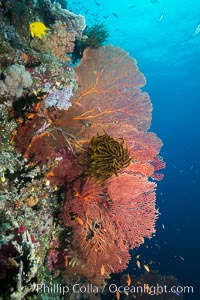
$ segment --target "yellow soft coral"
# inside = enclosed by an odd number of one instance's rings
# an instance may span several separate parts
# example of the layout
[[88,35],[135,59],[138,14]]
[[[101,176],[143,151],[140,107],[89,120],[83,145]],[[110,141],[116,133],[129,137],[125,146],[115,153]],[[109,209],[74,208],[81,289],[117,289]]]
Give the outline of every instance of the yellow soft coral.
[[47,32],[46,31],[50,29],[46,27],[43,23],[39,22],[34,22],[30,24],[30,28],[31,36],[34,37],[36,36],[41,39]]

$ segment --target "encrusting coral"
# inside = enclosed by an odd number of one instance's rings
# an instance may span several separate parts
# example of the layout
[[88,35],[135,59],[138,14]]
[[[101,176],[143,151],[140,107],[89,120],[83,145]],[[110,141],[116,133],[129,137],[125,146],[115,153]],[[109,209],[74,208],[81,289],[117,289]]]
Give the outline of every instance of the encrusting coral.
[[32,85],[32,81],[31,74],[27,71],[26,71],[24,65],[15,64],[8,67],[7,68],[4,72],[4,80],[0,80],[0,94],[8,94],[12,96],[19,97],[23,94],[23,89],[30,87]]
[[55,89],[51,91],[45,99],[44,101],[45,105],[47,108],[50,107],[55,106],[62,110],[62,109],[67,110],[72,104],[68,101],[72,95],[73,95],[71,86],[66,86],[61,89]]
[[[60,110],[70,105],[65,96],[70,96],[76,85],[76,75],[74,71],[51,54],[36,52],[30,45],[30,39],[29,24],[38,18],[42,20],[45,12],[40,10],[37,1],[29,1],[23,11],[24,1],[4,1],[0,5],[0,86],[0,163],[0,215],[1,219],[0,230],[1,235],[0,256],[0,283],[1,287],[0,297],[12,299],[24,299],[34,292],[35,282],[52,281],[52,276],[45,265],[46,255],[51,246],[50,241],[57,238],[64,229],[59,225],[58,216],[60,203],[63,198],[60,191],[50,185],[47,175],[60,161],[62,154],[45,142],[40,143],[42,150],[46,149],[46,153],[42,164],[40,160],[41,156],[38,146],[34,162],[33,157],[29,158],[22,157],[22,152],[18,151],[14,141],[17,137],[17,127],[21,127],[25,134],[22,139],[29,145],[33,133],[40,134],[45,130],[46,126],[43,116],[52,106],[45,108],[44,101],[38,116],[38,109],[44,97],[48,98],[50,104],[52,93],[58,91],[57,108]],[[45,9],[52,10],[49,1],[43,1],[49,5],[44,5]],[[18,18],[14,18],[20,8],[21,14]],[[16,23],[24,17],[23,25]],[[58,23],[59,21],[59,13],[55,12]],[[55,20],[49,11],[50,20]],[[26,134],[33,124],[32,131]],[[77,19],[74,13],[72,19]],[[80,35],[82,30],[77,28]],[[84,20],[84,16],[78,19]],[[37,119],[38,125],[34,125]],[[22,16],[24,11],[26,15]],[[37,299],[41,298],[37,295]]]
[[65,61],[71,59],[66,55],[73,52],[74,48],[74,44],[76,36],[76,32],[71,32],[67,31],[67,27],[65,23],[63,23],[60,21],[56,21],[54,25],[52,27],[52,33],[50,33],[41,39],[33,39],[31,43],[31,46],[38,51],[46,53],[50,53],[58,59],[62,61]]

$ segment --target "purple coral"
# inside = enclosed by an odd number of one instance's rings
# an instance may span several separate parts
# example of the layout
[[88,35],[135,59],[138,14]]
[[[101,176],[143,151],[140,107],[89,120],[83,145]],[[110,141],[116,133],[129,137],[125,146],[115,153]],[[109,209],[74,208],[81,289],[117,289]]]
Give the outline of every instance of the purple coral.
[[61,89],[54,89],[48,96],[45,100],[44,102],[46,107],[51,107],[55,105],[56,106],[60,109],[69,110],[67,109],[73,105],[68,101],[73,94],[72,92],[72,88],[69,86],[68,86]]

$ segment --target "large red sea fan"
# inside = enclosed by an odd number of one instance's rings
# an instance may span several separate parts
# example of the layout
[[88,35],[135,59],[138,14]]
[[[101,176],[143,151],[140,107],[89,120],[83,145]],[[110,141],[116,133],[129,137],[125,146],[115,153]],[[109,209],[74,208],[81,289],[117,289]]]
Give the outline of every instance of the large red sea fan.
[[[135,60],[129,57],[127,53],[118,48],[109,46],[94,50],[88,49],[85,53],[80,65],[77,69],[79,87],[71,100],[73,104],[69,110],[63,113],[60,119],[56,121],[63,130],[67,130],[76,138],[76,142],[87,148],[90,144],[91,138],[97,134],[102,135],[106,133],[116,139],[123,139],[129,150],[132,159],[130,165],[101,185],[97,185],[90,180],[80,184],[79,180],[67,191],[63,214],[63,218],[66,226],[71,226],[74,232],[73,247],[79,258],[77,264],[74,268],[74,272],[78,272],[93,282],[98,282],[113,272],[118,272],[124,269],[129,259],[128,251],[138,246],[144,242],[144,238],[150,238],[155,231],[155,223],[158,213],[155,207],[155,194],[156,184],[147,179],[155,176],[155,171],[164,167],[163,161],[157,157],[163,142],[153,133],[147,132],[150,126],[152,107],[147,93],[142,93],[140,89],[145,83],[145,78],[138,70]],[[101,276],[100,271],[103,265],[107,273]],[[69,273],[73,268],[69,266]]]
[[[140,88],[145,85],[145,77],[138,70],[135,60],[131,58],[126,52],[119,48],[110,46],[94,49],[88,49],[84,52],[84,56],[80,64],[75,70],[78,76],[78,89],[74,92],[74,96],[69,99],[73,104],[70,109],[62,113],[61,117],[55,123],[64,130],[70,132],[71,135],[83,144],[89,141],[95,133],[107,126],[105,131],[109,131],[108,125],[119,124],[129,124],[137,130],[146,131],[150,128],[152,106],[148,94],[141,92]],[[113,130],[118,132],[119,128],[112,128],[112,133],[108,132],[113,135]]]
[[[150,238],[155,231],[155,222],[158,213],[155,207],[155,194],[156,184],[148,178],[161,179],[162,175],[154,173],[166,166],[158,155],[162,144],[161,140],[152,132],[148,132],[151,121],[152,106],[148,94],[140,90],[145,84],[145,78],[137,67],[136,61],[120,48],[109,46],[95,49],[87,49],[80,64],[75,70],[78,76],[78,88],[70,99],[72,105],[69,109],[51,117],[52,111],[46,116],[50,124],[47,130],[33,138],[30,133],[28,137],[31,142],[26,153],[36,152],[43,139],[58,152],[60,148],[64,147],[73,154],[73,159],[65,159],[51,172],[52,182],[56,184],[56,176],[59,177],[59,181],[67,186],[65,201],[62,214],[65,226],[71,226],[73,230],[73,237],[72,242],[73,252],[70,257],[71,263],[67,268],[69,273],[76,272],[87,278],[91,282],[100,283],[112,272],[119,272],[125,269],[130,257],[128,251],[138,246],[144,242],[144,238]],[[106,135],[117,141],[121,141],[131,158],[122,170],[117,170],[117,176],[113,175],[108,179],[97,184],[90,178],[86,178],[87,172],[83,173],[80,163],[84,159],[93,138]],[[60,168],[61,163],[66,163],[61,173]],[[40,157],[46,157],[45,153],[40,153]],[[100,162],[107,164],[106,159]],[[42,116],[43,123],[46,117]]]

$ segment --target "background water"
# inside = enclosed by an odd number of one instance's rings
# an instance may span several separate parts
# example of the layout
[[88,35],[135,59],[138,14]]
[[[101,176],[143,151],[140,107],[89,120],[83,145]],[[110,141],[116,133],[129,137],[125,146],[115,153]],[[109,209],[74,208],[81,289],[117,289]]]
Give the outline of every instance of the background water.
[[[120,46],[129,52],[131,56],[136,58],[140,69],[145,75],[147,79],[147,84],[144,88],[150,95],[154,109],[151,130],[157,133],[164,143],[161,153],[167,163],[164,180],[158,185],[157,204],[161,213],[160,218],[157,223],[157,234],[149,243],[150,247],[144,254],[149,259],[155,259],[155,265],[162,274],[171,274],[177,277],[181,285],[194,285],[195,294],[186,295],[184,299],[200,299],[200,237],[200,198],[199,194],[200,178],[200,0],[194,0],[122,0],[86,0],[84,1],[68,1],[68,8],[77,13],[83,14],[86,18],[87,26],[105,21],[110,33],[109,43]],[[132,270],[131,261],[128,271]],[[138,252],[145,251],[142,247]]]

